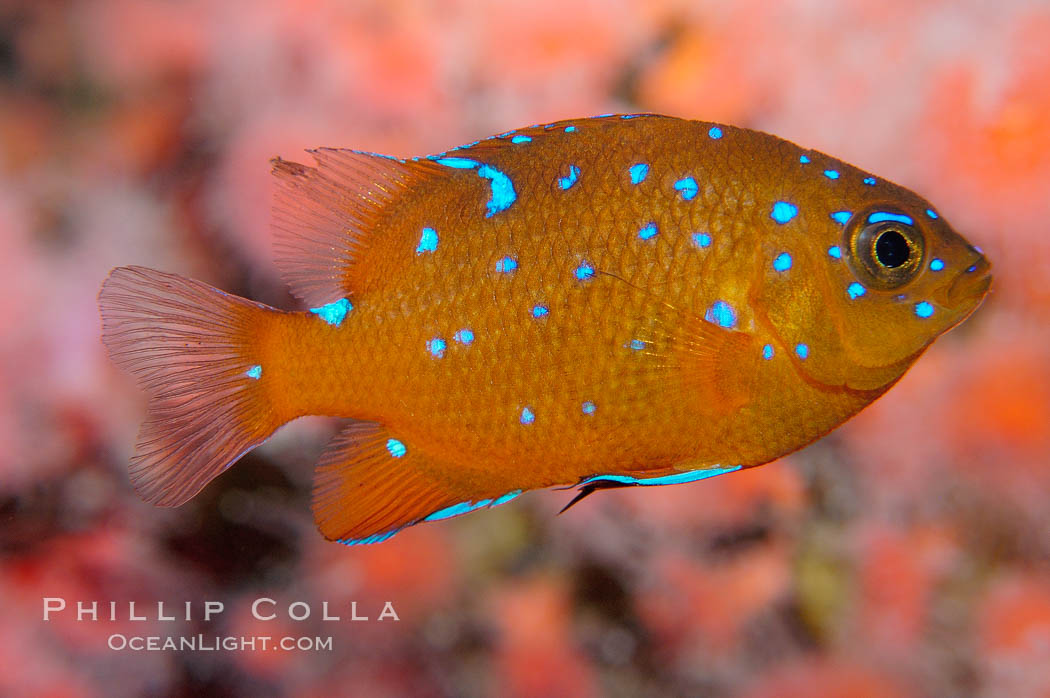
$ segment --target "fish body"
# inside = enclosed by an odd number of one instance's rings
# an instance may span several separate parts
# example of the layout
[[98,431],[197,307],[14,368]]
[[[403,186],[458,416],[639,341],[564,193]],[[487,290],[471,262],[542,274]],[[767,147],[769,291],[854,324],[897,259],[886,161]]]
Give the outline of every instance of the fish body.
[[302,415],[330,415],[355,419],[333,442],[318,467],[314,495],[316,522],[327,537],[348,542],[378,542],[407,526],[501,503],[529,489],[578,484],[584,494],[603,487],[686,482],[765,463],[815,440],[885,393],[935,338],[974,311],[991,283],[988,262],[918,195],[826,155],[747,129],[648,114],[574,120],[523,129],[434,156],[405,161],[351,150],[318,149],[315,167],[274,159],[280,187],[275,207],[276,258],[286,280],[311,309],[289,313],[232,297],[190,280],[139,268],[115,269],[100,295],[106,343],[114,359],[138,375],[154,399],[132,467],[133,482],[149,501],[179,504],[279,426]]

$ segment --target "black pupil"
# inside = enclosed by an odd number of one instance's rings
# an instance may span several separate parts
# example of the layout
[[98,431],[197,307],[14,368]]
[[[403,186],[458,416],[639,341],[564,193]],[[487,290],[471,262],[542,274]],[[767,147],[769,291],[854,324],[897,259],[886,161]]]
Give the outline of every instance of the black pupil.
[[889,268],[896,268],[906,263],[909,257],[910,249],[906,239],[901,233],[895,230],[887,230],[878,237],[875,244],[875,255],[878,262],[883,266]]

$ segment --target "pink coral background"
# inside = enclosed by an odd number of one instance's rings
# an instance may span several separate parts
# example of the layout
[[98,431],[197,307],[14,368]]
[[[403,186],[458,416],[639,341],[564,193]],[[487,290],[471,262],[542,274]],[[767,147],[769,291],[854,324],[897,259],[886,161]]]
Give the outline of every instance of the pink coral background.
[[[1050,8],[1036,1],[892,0],[694,2],[690,1],[275,0],[0,0],[0,646],[0,695],[462,695],[957,696],[1050,696],[1050,121]],[[283,431],[183,508],[161,511],[138,501],[124,470],[143,409],[142,397],[103,355],[94,296],[109,267],[134,263],[182,273],[272,304],[294,308],[271,263],[268,157],[301,157],[301,148],[334,144],[401,155],[423,154],[527,124],[611,111],[649,111],[748,125],[836,155],[921,192],[994,261],[996,286],[979,314],[940,341],[891,393],[825,440],[782,461],[701,484],[602,494],[555,518],[568,494],[535,493],[491,512],[412,529],[379,546],[353,549],[323,542],[312,529],[308,501],[311,466],[333,425],[309,419]],[[117,652],[105,646],[111,633],[332,636],[332,652]],[[42,620],[42,597],[142,603],[223,600],[228,611],[213,623]],[[374,617],[384,599],[394,601],[400,622],[326,623],[317,619],[323,599],[347,616],[350,600]],[[315,606],[308,621],[252,619],[250,601],[261,596]]]

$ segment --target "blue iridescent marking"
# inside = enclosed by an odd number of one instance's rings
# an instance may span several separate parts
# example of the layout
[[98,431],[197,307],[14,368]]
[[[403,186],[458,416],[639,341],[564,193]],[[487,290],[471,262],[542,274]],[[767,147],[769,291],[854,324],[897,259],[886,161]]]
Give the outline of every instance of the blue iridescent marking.
[[838,171],[830,169],[823,171],[824,176],[830,179],[834,180],[839,179],[840,175]]
[[791,268],[792,264],[792,259],[791,255],[785,252],[778,255],[773,262],[773,268],[779,272],[783,272]]
[[809,157],[805,155],[801,155],[798,161],[802,164],[807,164],[811,162],[810,158]]
[[569,173],[567,176],[561,177],[557,180],[561,189],[566,190],[573,186],[577,180],[580,170],[577,166],[571,164]]
[[966,272],[972,272],[976,270],[977,269],[977,265],[975,264],[966,269]]
[[432,252],[437,249],[438,241],[438,237],[436,232],[433,228],[427,227],[423,227],[421,237],[415,253],[419,256],[425,252]]
[[632,339],[629,343],[629,348],[636,351],[642,350],[645,346],[645,342],[639,339]]
[[458,157],[442,157],[434,159],[436,163],[447,167],[458,169],[472,169],[480,164],[476,161],[471,159]]
[[934,258],[931,262],[929,267],[931,271],[940,271],[945,268],[945,264],[942,260],[938,258]]
[[629,171],[631,183],[636,185],[643,181],[647,176],[649,169],[649,165],[644,163],[638,163],[629,167]]
[[497,506],[508,502],[512,500],[518,496],[522,494],[522,490],[514,490],[503,495],[497,498],[492,502],[492,506]]
[[261,365],[254,365],[246,371],[246,375],[250,378],[257,380],[261,378],[262,373],[262,369]]
[[798,357],[803,360],[807,358],[809,354],[809,346],[803,343],[801,343],[796,345],[795,352]]
[[934,312],[934,306],[926,301],[921,301],[915,305],[915,314],[921,318],[928,318],[932,316]]
[[535,420],[535,416],[532,410],[528,407],[524,407],[521,412],[519,420],[521,424],[526,425],[531,425]]
[[532,312],[533,317],[538,318],[545,316],[549,313],[549,309],[545,306],[541,305],[537,305],[532,308],[531,314]]
[[773,358],[774,354],[774,349],[771,344],[767,344],[763,346],[762,355],[765,360],[769,360]]
[[565,127],[564,132],[569,133],[574,132],[578,129],[574,126],[570,125],[570,126]]
[[732,306],[723,300],[716,300],[708,309],[705,314],[705,320],[715,323],[723,327],[728,328],[734,327],[737,321],[736,313]]
[[935,220],[939,218],[938,214],[931,209],[926,209],[925,214],[930,218]]
[[639,114],[624,114],[626,115],[621,115],[621,119],[625,120],[637,118],[643,115]]
[[477,173],[480,177],[490,180],[491,197],[487,204],[487,218],[510,207],[516,199],[516,194],[510,178],[506,174],[484,163],[478,169]]
[[658,229],[655,222],[650,222],[641,228],[638,234],[641,239],[646,240],[653,238],[658,234]]
[[491,504],[493,500],[489,499],[484,499],[477,502],[462,502],[439,510],[425,517],[423,520],[428,522],[437,521],[450,518],[468,513],[477,509]]
[[654,486],[678,484],[696,481],[740,470],[741,465],[724,468],[715,467],[683,472],[665,476],[648,478],[638,478],[630,476],[614,474],[596,475],[581,481],[578,485],[583,485],[600,481],[609,481],[633,485]]
[[588,262],[584,261],[577,268],[574,273],[577,279],[582,280],[588,279],[594,276],[595,270]]
[[844,225],[849,221],[853,212],[844,210],[840,211],[834,212],[829,216],[838,223]]
[[828,255],[835,259],[840,259],[842,255],[840,246],[831,246],[828,250]]
[[511,139],[512,143],[517,144],[532,142],[532,138],[526,135],[516,135]]
[[723,135],[722,129],[718,126],[714,126],[709,129],[708,134],[710,138],[715,139],[720,139]]
[[348,299],[344,298],[324,305],[316,308],[309,309],[309,312],[317,315],[327,323],[334,326],[339,326],[344,320],[349,311],[354,308]]
[[693,241],[698,247],[703,248],[710,246],[711,242],[711,236],[706,233],[695,233],[691,236]]
[[863,183],[866,185],[873,186],[876,184],[876,179],[873,177],[867,177],[863,179]]
[[673,186],[681,195],[684,200],[690,200],[694,198],[698,192],[698,185],[694,178],[690,177],[685,177],[676,181]]
[[439,358],[443,357],[447,344],[445,340],[441,338],[433,338],[435,339],[428,340],[426,344],[427,349],[434,357]]
[[593,414],[596,410],[596,404],[592,401],[586,401],[582,403],[581,409],[583,414],[588,415]]
[[474,341],[474,334],[472,330],[465,328],[458,331],[453,335],[453,339],[461,344],[468,345]]
[[371,535],[363,538],[355,539],[342,539],[338,541],[341,543],[349,546],[379,543],[388,539],[400,531],[402,529],[398,528],[387,532]]
[[506,256],[497,261],[495,266],[495,270],[500,273],[507,273],[515,271],[518,265],[516,260],[512,257]]
[[899,222],[909,225],[913,225],[913,219],[906,215],[889,212],[876,212],[868,216],[868,224],[888,221]]
[[848,285],[847,292],[851,299],[856,299],[866,294],[866,288],[858,282],[853,282]]
[[798,207],[788,202],[780,201],[776,201],[771,212],[771,216],[778,224],[785,224],[798,215]]
[[386,447],[391,456],[397,458],[401,458],[406,454],[407,450],[404,444],[400,441],[391,437],[386,443]]

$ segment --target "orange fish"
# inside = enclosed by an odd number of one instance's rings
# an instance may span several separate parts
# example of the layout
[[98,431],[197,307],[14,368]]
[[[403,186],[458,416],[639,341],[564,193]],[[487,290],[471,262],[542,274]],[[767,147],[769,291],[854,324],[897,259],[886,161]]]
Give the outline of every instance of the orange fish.
[[285,312],[222,292],[198,281],[139,267],[113,269],[99,295],[104,341],[113,360],[136,376],[152,400],[129,472],[142,498],[160,505],[179,505],[286,422],[308,414],[355,419],[334,439],[317,467],[313,496],[315,519],[325,537],[347,543],[379,543],[407,526],[501,504],[530,489],[579,485],[581,496],[603,487],[683,483],[762,464],[802,447],[834,428],[885,392],[935,339],[974,312],[990,286],[989,264],[924,198],[843,162],[761,132],[653,115],[624,115],[565,121],[511,132],[437,155],[407,160],[338,148],[312,151],[315,167],[273,159],[280,188],[274,209],[277,261],[284,278],[311,309]]

